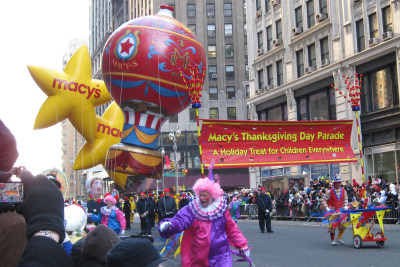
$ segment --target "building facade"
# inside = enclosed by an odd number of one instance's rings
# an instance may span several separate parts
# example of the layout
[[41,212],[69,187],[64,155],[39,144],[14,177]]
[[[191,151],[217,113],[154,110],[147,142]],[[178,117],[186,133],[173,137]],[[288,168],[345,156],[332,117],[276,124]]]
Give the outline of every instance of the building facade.
[[[330,86],[332,85],[346,92],[345,76],[354,77],[356,73],[363,74],[361,102],[361,129],[365,176],[375,175],[389,182],[399,181],[400,165],[400,111],[399,107],[400,23],[400,1],[396,0],[348,0],[290,0],[286,1],[272,0],[248,0],[247,4],[248,46],[248,57],[250,68],[250,97],[247,102],[252,120],[272,121],[335,120],[355,119],[355,115],[346,99]],[[324,164],[254,168],[251,172],[251,184],[257,184],[281,175],[305,175],[311,178],[325,177],[332,171],[343,173],[342,179],[361,181],[362,176],[356,125],[354,122],[351,142],[354,153],[359,159],[358,163],[338,164]]]

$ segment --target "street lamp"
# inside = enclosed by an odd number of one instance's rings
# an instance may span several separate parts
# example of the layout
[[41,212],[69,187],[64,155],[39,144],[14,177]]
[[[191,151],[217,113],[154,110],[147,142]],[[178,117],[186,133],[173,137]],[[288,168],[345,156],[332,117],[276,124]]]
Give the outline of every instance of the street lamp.
[[175,131],[171,131],[168,136],[171,141],[173,141],[174,145],[173,144],[175,163],[175,168],[176,186],[176,194],[178,191],[178,172],[179,168],[177,158],[177,139],[181,134],[181,132],[179,128],[178,127]]

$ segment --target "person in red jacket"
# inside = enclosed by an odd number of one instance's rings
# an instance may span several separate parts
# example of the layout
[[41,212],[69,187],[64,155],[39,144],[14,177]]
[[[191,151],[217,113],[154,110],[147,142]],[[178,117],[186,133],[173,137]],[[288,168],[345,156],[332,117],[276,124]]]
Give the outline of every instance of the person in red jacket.
[[[348,209],[348,197],[346,191],[341,186],[341,179],[337,176],[333,181],[333,187],[328,190],[322,198],[322,205],[327,212],[335,211],[339,212],[340,208]],[[344,244],[344,242],[341,238],[345,230],[345,225],[344,227],[342,223],[345,219],[347,217],[339,214],[333,216],[332,221],[333,221],[330,226],[330,230],[331,244],[333,245],[337,245],[337,242],[335,240],[335,231],[338,227],[339,232],[337,240],[340,244]]]

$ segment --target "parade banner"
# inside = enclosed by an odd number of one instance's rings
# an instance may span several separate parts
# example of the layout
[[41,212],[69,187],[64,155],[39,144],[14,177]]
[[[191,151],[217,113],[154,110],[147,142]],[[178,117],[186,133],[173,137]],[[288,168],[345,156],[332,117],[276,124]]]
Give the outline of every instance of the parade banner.
[[357,161],[351,147],[350,140],[353,120],[327,121],[244,121],[210,120],[203,119],[202,124],[202,130],[199,139],[204,166],[208,167],[214,160],[214,168],[230,168],[253,167],[281,165],[296,165],[353,162]]

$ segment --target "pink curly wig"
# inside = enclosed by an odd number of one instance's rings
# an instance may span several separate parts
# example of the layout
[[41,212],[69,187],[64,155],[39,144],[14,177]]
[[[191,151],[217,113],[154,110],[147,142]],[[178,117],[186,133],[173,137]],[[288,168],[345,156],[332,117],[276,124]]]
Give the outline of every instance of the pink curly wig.
[[193,190],[198,197],[202,191],[206,191],[210,193],[212,198],[215,199],[216,199],[223,195],[223,191],[218,183],[215,183],[206,178],[201,178],[197,180],[193,186]]
[[104,203],[107,203],[108,200],[111,201],[111,202],[114,206],[116,203],[116,199],[110,195],[108,195],[104,198],[103,202],[104,200]]

